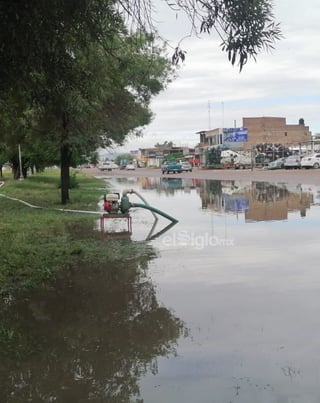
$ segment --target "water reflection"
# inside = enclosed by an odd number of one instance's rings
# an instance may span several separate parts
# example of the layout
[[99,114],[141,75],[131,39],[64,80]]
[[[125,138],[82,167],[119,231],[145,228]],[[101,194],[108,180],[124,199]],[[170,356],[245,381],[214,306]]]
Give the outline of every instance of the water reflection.
[[[320,204],[320,187],[313,185],[277,183],[252,181],[248,182],[225,180],[203,180],[173,176],[174,177],[154,178],[135,178],[130,181],[131,185],[135,183],[140,188],[146,190],[154,190],[158,193],[172,196],[179,192],[187,194],[194,190],[199,196],[202,208],[222,213],[232,213],[236,214],[243,213],[247,222],[257,221],[286,220],[289,212],[298,211],[301,217],[305,217],[308,209],[313,205]],[[125,178],[115,180],[120,185],[128,184]]]
[[[0,402],[152,402],[217,403],[280,402],[298,401],[304,403],[319,402],[318,379],[319,363],[317,357],[320,329],[318,314],[320,307],[320,278],[318,264],[319,188],[303,184],[289,185],[284,183],[193,180],[174,177],[165,179],[153,178],[112,179],[111,183],[117,192],[132,187],[142,192],[150,204],[179,219],[178,224],[154,238],[152,214],[144,209],[133,210],[133,239],[137,238],[137,229],[141,230],[141,238],[150,240],[141,253],[131,258],[121,258],[113,265],[94,267],[89,263],[68,273],[48,289],[4,298],[1,307],[0,348]],[[181,319],[190,330],[189,337],[181,337],[185,332]]]
[[[183,178],[173,178],[173,186],[160,178],[142,179],[134,184],[146,197],[149,202],[179,219],[179,224],[152,243],[159,251],[159,258],[154,260],[149,272],[157,288],[157,296],[166,306],[170,306],[190,327],[190,337],[178,340],[177,357],[158,360],[158,375],[147,374],[140,381],[143,399],[147,402],[219,403],[278,402],[316,403],[320,401],[318,356],[320,327],[318,316],[320,305],[319,245],[318,238],[320,219],[319,188],[300,184],[294,185],[266,182],[210,181],[185,182]],[[115,181],[114,186],[123,186]]]
[[213,183],[211,180],[208,184],[205,181],[202,196],[203,205],[216,211],[232,212],[236,213],[243,212],[245,216],[245,221],[256,221],[287,220],[289,211],[299,211],[302,218],[306,216],[306,212],[314,202],[312,193],[304,191],[301,185],[293,186],[290,187],[285,184],[276,184],[264,182],[237,183],[232,181]]
[[141,253],[128,259],[120,259],[112,265],[101,263],[101,267],[94,267],[88,264],[63,273],[64,277],[59,279],[49,288],[12,295],[2,296],[0,313],[1,317],[0,340],[0,401],[8,403],[23,402],[140,402],[138,381],[140,377],[148,371],[155,374],[157,370],[157,357],[172,354],[175,350],[175,343],[183,331],[183,323],[167,309],[157,302],[154,286],[146,273],[150,259],[155,257],[153,249],[141,247]]

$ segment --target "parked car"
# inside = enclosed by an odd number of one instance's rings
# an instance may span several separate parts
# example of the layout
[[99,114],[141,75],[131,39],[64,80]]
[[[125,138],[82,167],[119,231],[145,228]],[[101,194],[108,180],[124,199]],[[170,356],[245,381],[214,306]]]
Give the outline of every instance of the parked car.
[[303,157],[301,160],[301,167],[304,168],[313,168],[318,169],[320,166],[320,153],[316,153],[311,155]]
[[279,158],[269,163],[267,167],[269,169],[280,169],[284,168],[284,165],[286,158],[282,157],[283,158]]
[[301,167],[301,159],[299,155],[291,155],[285,159],[284,166],[285,169],[300,169]]
[[102,164],[98,165],[98,169],[102,170],[100,171],[106,171],[104,170],[111,171],[113,169],[117,169],[118,167],[118,165],[112,162],[108,161],[104,162]]
[[176,173],[180,173],[182,172],[181,165],[179,162],[175,161],[165,161],[161,166],[162,173],[171,173],[169,172]]
[[181,170],[187,172],[192,172],[192,165],[187,161],[185,161],[181,163]]
[[126,166],[126,170],[135,170],[135,168],[134,164],[127,164]]

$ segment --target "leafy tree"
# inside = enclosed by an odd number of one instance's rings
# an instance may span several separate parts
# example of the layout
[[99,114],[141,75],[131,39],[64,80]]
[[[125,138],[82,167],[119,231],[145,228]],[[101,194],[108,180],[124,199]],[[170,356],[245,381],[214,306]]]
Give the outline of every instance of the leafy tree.
[[[121,144],[128,134],[141,134],[141,128],[150,122],[152,114],[148,107],[151,98],[165,88],[164,82],[170,73],[160,49],[154,46],[153,38],[144,32],[156,32],[153,15],[155,2],[132,0],[71,0],[67,2],[52,0],[49,5],[41,0],[22,3],[17,0],[0,0],[0,15],[2,23],[2,34],[0,52],[0,103],[12,101],[9,119],[0,115],[0,125],[9,121],[7,140],[14,147],[28,135],[24,122],[25,111],[32,110],[38,118],[36,134],[42,133],[46,143],[51,141],[53,149],[59,148],[61,157],[61,202],[66,203],[69,199],[69,168],[74,155],[83,155],[84,151],[92,152],[97,145],[107,146],[112,141]],[[279,27],[274,21],[270,0],[192,0],[166,1],[169,7],[187,14],[190,18],[191,28],[197,33],[215,31],[222,40],[221,45],[232,64],[238,63],[241,69],[250,57],[255,57],[260,50],[270,48],[280,36]],[[186,57],[179,43],[171,59],[174,65]],[[126,28],[129,24],[138,29],[141,35],[137,36],[128,35]],[[123,16],[127,17],[126,26],[123,21]],[[37,128],[45,128],[45,134]]]
[[[47,3],[40,0],[22,3],[17,0],[0,0],[0,14],[2,25],[0,56],[0,92],[11,90],[21,86],[30,90],[30,82],[38,71],[49,71],[58,79],[62,70],[68,68],[73,59],[72,47],[70,47],[70,39],[84,47],[92,40],[99,42],[110,39],[123,30],[122,16],[126,15],[129,21],[143,32],[157,32],[154,15],[156,11],[156,1],[124,0],[71,0],[67,2],[52,0],[49,8]],[[275,23],[271,0],[164,0],[175,13],[185,13],[190,19],[191,32],[200,33],[209,33],[213,31],[221,38],[221,49],[226,52],[231,63],[239,62],[240,70],[250,57],[256,57],[261,50],[272,48],[275,41],[281,38],[279,24]],[[185,57],[185,53],[178,45],[171,58],[174,64]],[[112,46],[105,44],[105,51],[112,53]]]
[[37,108],[38,120],[37,132],[51,139],[52,148],[60,150],[61,174],[61,200],[64,205],[69,199],[69,184],[70,178],[69,169],[72,164],[72,156],[92,152],[99,147],[106,147],[114,141],[121,145],[128,133],[139,134],[139,129],[150,122],[152,115],[149,105],[151,97],[163,89],[170,75],[171,68],[166,58],[162,57],[162,49],[155,46],[153,37],[149,35],[124,35],[113,38],[113,55],[106,54],[103,47],[96,43],[92,43],[88,53],[82,49],[73,48],[75,62],[72,66],[73,73],[68,73],[66,77],[61,76],[58,86],[50,83],[50,76],[44,74],[38,78],[42,85],[38,85],[39,91],[38,98],[46,100]]
[[221,159],[221,150],[219,146],[217,147],[212,147],[206,151],[206,165],[209,167],[216,167],[220,165]]
[[[126,0],[71,0],[64,2],[57,0],[50,1],[50,8],[46,2],[39,0],[22,3],[18,0],[0,0],[0,15],[2,23],[2,32],[0,54],[0,72],[1,76],[0,91],[18,86],[29,87],[30,75],[41,70],[55,72],[58,78],[61,70],[67,68],[72,62],[72,49],[66,37],[72,38],[83,47],[91,40],[99,41],[110,38],[123,30],[122,15],[127,15],[128,23],[132,23],[143,32],[157,32],[155,21],[156,1]],[[226,52],[231,63],[235,64],[238,59],[240,70],[250,57],[254,57],[263,49],[272,48],[274,42],[281,37],[279,25],[274,22],[271,0],[165,0],[169,7],[176,13],[180,11],[189,17],[191,29],[197,33],[214,31],[221,39],[222,50]],[[172,57],[174,64],[186,54],[178,46]],[[112,48],[107,43],[106,50],[112,53]]]
[[23,172],[20,173],[19,158],[19,154],[18,149],[19,145],[24,144],[27,131],[28,131],[28,121],[27,114],[25,111],[28,104],[23,94],[15,92],[10,94],[4,99],[0,100],[0,141],[2,154],[2,158],[7,162],[10,162],[12,166],[15,178],[19,178],[22,174],[26,172],[26,158],[23,158]]
[[174,161],[183,159],[183,157],[184,157],[182,153],[171,153],[167,155],[166,155],[163,161],[163,162],[168,161]]
[[[282,37],[279,24],[275,22],[273,13],[271,0],[164,0],[167,4],[176,14],[185,13],[190,21],[191,33],[198,34],[215,32],[221,40],[220,46],[222,50],[227,53],[228,59],[232,65],[238,64],[240,72],[250,57],[255,59],[259,52],[273,48],[273,44]],[[150,14],[153,7],[148,7],[150,3],[156,7],[155,1],[123,0],[124,7],[138,25],[143,25],[152,30],[156,29],[153,23],[155,19]],[[185,61],[186,53],[181,47],[179,42],[172,56],[172,63],[177,64],[181,61]]]

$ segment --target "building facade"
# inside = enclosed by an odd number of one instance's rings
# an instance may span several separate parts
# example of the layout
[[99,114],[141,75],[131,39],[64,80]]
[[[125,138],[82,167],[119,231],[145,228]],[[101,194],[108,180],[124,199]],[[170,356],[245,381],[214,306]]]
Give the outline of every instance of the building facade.
[[282,144],[288,147],[301,146],[305,146],[310,144],[312,140],[312,136],[308,126],[305,126],[303,119],[299,120],[298,124],[286,124],[286,118],[282,117],[243,117],[243,127],[248,128],[248,142],[244,143],[244,149],[251,149],[253,145],[267,143],[278,144]]
[[[312,136],[308,126],[305,126],[303,119],[299,120],[298,124],[287,124],[285,117],[244,117],[242,120],[242,127],[248,129],[248,140],[245,142],[232,144],[232,148],[236,149],[251,150],[255,145],[265,143],[282,144],[288,147],[307,145],[312,142]],[[223,128],[217,128],[212,130],[202,131],[197,133],[200,137],[200,148],[205,149],[212,146],[223,144]]]
[[171,154],[175,154],[183,156],[184,159],[190,159],[195,157],[195,149],[193,148],[172,146],[167,148],[165,147],[155,147],[151,148],[139,149],[136,156],[138,162],[148,167],[154,167],[158,168],[161,164],[165,157]]

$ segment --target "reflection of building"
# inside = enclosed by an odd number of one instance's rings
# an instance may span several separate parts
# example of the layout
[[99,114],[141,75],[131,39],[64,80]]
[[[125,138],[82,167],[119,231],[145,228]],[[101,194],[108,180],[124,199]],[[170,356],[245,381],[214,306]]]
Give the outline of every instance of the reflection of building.
[[250,207],[245,213],[245,221],[263,221],[282,220],[286,220],[288,215],[287,205],[285,200],[276,201],[271,203],[266,203],[254,200],[250,200]]
[[289,191],[285,185],[277,185],[266,182],[255,182],[243,184],[232,181],[222,181],[213,180],[209,181],[203,181],[200,188],[200,194],[203,208],[207,208],[219,212],[231,212],[235,213],[244,212],[245,221],[258,221],[283,220],[288,218],[288,212],[293,211],[300,211],[301,216],[305,216],[307,210],[313,202],[313,195],[307,192],[303,192],[300,186]]
[[222,204],[221,199],[222,189],[222,185],[221,181],[217,180],[206,180],[201,182],[200,187],[200,196],[202,203],[202,208],[207,208],[215,210],[220,210]]
[[245,197],[240,195],[233,195],[223,194],[223,198],[222,199],[224,210],[227,212],[231,211],[236,213],[240,212],[244,212],[248,210],[249,208],[249,202],[248,198]]
[[259,221],[284,220],[288,218],[288,211],[300,211],[302,217],[304,216],[307,208],[310,208],[313,198],[310,193],[302,192],[300,188],[295,192],[289,192],[285,185],[279,186],[266,182],[253,182],[251,192],[248,192],[247,196],[249,200],[250,208],[246,211],[245,216],[246,221]]

